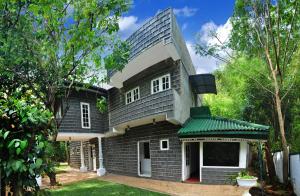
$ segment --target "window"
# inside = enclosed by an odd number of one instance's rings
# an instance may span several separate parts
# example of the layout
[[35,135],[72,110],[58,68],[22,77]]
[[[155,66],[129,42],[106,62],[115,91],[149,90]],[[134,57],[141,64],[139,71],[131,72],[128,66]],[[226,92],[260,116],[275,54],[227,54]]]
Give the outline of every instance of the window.
[[143,143],[144,147],[144,159],[150,159],[150,143],[149,142],[145,142]]
[[126,93],[126,104],[128,104],[139,99],[140,98],[139,87],[137,87],[127,92]]
[[167,139],[164,139],[160,140],[160,150],[169,150],[169,140]]
[[80,103],[81,107],[81,120],[82,128],[90,128],[91,123],[90,122],[90,110],[89,103],[84,103],[82,102]]
[[203,165],[206,166],[225,166],[238,167],[239,165],[239,159],[240,143],[238,142],[204,142],[203,145]]
[[152,80],[151,83],[151,92],[152,94],[166,90],[171,88],[170,78],[170,74],[165,74],[167,75],[164,75],[158,78]]

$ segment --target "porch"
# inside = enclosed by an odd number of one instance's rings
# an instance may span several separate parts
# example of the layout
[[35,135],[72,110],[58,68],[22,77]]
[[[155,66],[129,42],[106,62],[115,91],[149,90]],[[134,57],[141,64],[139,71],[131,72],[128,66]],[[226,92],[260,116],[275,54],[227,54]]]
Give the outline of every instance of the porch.
[[[70,154],[75,153],[79,153],[80,156],[78,158],[75,156],[76,161],[80,159],[80,172],[94,171],[97,172],[98,177],[99,176],[103,176],[106,172],[103,161],[102,143],[102,139],[104,136],[104,134],[96,133],[87,133],[67,132],[59,132],[57,136],[57,141],[62,141],[79,142],[79,144],[75,150],[70,150]],[[93,143],[90,143],[91,140],[93,140]]]
[[248,122],[217,117],[212,116],[208,107],[203,106],[191,108],[190,117],[180,130],[179,129],[178,135],[182,143],[182,181],[194,183],[215,184],[230,184],[232,176],[236,175],[240,171],[248,167],[251,156],[251,152],[249,146],[249,142],[263,142],[267,139],[269,127]]

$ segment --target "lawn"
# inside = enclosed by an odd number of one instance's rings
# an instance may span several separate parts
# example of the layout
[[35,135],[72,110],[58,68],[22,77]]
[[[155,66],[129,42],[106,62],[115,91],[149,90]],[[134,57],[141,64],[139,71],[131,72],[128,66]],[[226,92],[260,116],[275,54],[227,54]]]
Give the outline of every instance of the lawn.
[[160,196],[164,195],[164,194],[153,192],[137,188],[115,183],[103,181],[96,179],[90,179],[92,180],[88,180],[74,183],[62,186],[61,188],[52,190],[45,190],[46,195],[51,195],[66,196],[68,195],[75,196],[90,195],[88,196],[99,195],[112,195],[117,196],[122,195],[132,195],[153,196]]

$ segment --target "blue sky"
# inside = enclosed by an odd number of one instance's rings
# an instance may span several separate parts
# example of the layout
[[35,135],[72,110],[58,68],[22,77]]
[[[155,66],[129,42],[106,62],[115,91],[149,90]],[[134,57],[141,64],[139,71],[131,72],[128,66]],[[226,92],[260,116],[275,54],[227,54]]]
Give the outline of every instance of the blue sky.
[[207,57],[198,57],[195,53],[193,49],[195,42],[195,38],[197,34],[199,35],[201,40],[205,42],[214,42],[206,34],[213,29],[219,32],[219,36],[225,39],[228,37],[231,27],[227,21],[233,12],[234,4],[234,0],[135,0],[130,10],[126,13],[125,13],[121,19],[120,25],[121,35],[126,38],[145,22],[149,18],[153,16],[160,10],[172,7],[173,9],[182,32],[191,56],[198,73],[212,72],[218,67],[220,63],[214,59]]

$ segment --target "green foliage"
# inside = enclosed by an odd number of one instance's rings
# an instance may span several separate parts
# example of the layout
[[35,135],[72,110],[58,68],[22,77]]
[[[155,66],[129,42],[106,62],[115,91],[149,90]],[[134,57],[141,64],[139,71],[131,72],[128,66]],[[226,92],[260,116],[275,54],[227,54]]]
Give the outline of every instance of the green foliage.
[[96,106],[101,113],[103,113],[107,112],[108,107],[107,103],[107,99],[104,97],[102,97],[98,99],[97,100]]
[[18,91],[8,96],[7,94],[0,91],[0,128],[1,126],[0,135],[0,160],[1,180],[14,188],[18,186],[24,191],[28,188],[38,188],[36,182],[35,178],[41,174],[48,166],[44,163],[45,144],[47,144],[48,137],[51,132],[50,130],[50,122],[52,114],[41,105],[36,99],[32,99],[30,92],[23,93]]
[[243,170],[238,173],[238,177],[240,177],[242,179],[250,179],[257,178],[255,176],[251,176],[247,170]]
[[60,96],[66,95],[65,90],[65,81],[75,81],[79,82],[88,81],[93,84],[98,83],[106,79],[105,74],[105,69],[114,69],[121,70],[126,63],[129,55],[129,49],[126,43],[120,40],[117,34],[119,27],[118,22],[121,14],[129,8],[130,4],[130,0],[117,0],[103,1],[93,0],[89,1],[83,0],[70,1],[66,0],[58,1],[46,1],[35,0],[31,1],[0,1],[1,16],[0,31],[0,76],[9,86],[8,90],[13,90],[17,88],[22,84],[26,84],[28,89],[32,90],[36,97],[41,98],[47,108],[55,114],[54,102]]

